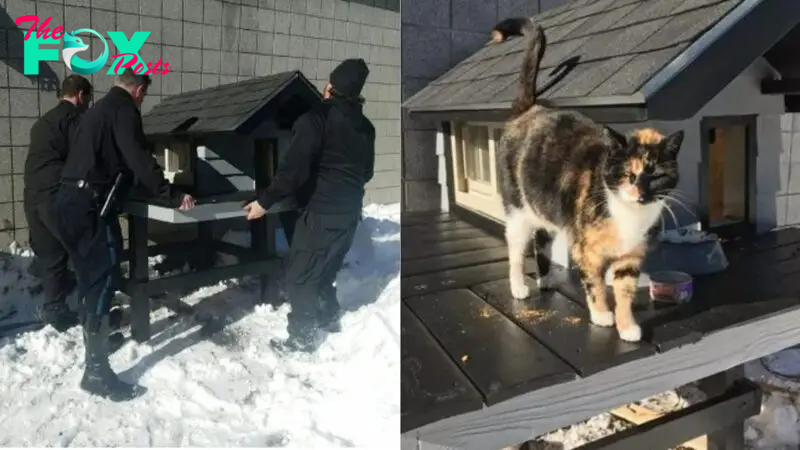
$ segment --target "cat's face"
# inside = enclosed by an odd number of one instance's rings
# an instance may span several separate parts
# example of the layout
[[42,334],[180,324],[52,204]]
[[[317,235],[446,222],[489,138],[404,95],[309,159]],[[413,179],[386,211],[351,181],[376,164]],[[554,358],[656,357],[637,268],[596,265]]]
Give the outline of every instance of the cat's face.
[[607,161],[604,175],[606,184],[610,190],[616,193],[623,201],[634,204],[649,204],[661,199],[677,186],[679,177],[677,158],[683,139],[683,131],[678,131],[666,137],[652,129],[640,129],[625,137],[609,129],[618,146]]

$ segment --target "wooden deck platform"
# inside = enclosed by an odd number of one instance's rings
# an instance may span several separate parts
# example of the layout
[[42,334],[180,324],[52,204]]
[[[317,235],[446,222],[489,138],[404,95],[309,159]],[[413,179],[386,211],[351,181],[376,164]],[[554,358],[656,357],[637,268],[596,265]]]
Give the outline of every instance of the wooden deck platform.
[[[617,406],[709,375],[800,342],[800,327],[790,325],[800,319],[800,229],[789,229],[761,235],[758,239],[724,243],[730,266],[724,273],[696,278],[694,299],[688,306],[654,308],[643,289],[635,312],[645,332],[642,343],[621,342],[614,329],[591,326],[581,290],[563,270],[558,289],[524,301],[514,300],[509,293],[505,242],[453,216],[438,214],[409,214],[402,216],[402,431],[407,439],[462,448],[490,448],[517,443]],[[533,260],[528,260],[528,274],[534,276]],[[772,335],[771,341],[751,332]],[[675,361],[671,367],[664,362]]]

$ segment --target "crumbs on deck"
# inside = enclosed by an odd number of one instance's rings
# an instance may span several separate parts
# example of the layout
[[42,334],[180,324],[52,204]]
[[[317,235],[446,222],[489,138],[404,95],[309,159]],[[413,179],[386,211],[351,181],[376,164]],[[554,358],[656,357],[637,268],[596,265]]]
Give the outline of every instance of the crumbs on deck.
[[[516,319],[529,321],[535,323],[539,323],[550,320],[556,315],[555,311],[547,309],[541,309],[529,308],[516,311],[513,313]],[[560,319],[561,322],[565,325],[575,326],[581,323],[581,318],[576,316],[567,316]]]
[[546,309],[540,309],[528,308],[514,311],[514,316],[518,319],[523,319],[532,321],[538,323],[549,319],[555,314],[554,311]]
[[576,316],[568,316],[564,318],[565,322],[570,325],[576,325],[580,323],[581,323],[581,318]]
[[[524,308],[511,312],[515,319],[536,323],[540,323],[549,320],[556,315],[555,311],[548,309]],[[483,306],[478,312],[478,316],[482,318],[489,318],[497,316],[498,313],[492,308],[488,306]],[[575,326],[581,323],[582,319],[577,316],[567,316],[560,319],[560,320],[564,325]]]

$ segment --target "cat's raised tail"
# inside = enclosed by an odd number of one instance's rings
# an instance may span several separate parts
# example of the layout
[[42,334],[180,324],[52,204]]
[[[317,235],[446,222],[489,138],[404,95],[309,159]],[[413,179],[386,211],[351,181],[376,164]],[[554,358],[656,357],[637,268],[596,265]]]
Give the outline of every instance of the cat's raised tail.
[[527,18],[509,18],[498,23],[492,30],[492,38],[494,42],[503,42],[511,36],[523,36],[529,39],[528,45],[521,68],[517,98],[513,101],[511,110],[512,118],[518,117],[529,109],[537,102],[537,78],[541,61],[546,48],[546,39],[543,28]]

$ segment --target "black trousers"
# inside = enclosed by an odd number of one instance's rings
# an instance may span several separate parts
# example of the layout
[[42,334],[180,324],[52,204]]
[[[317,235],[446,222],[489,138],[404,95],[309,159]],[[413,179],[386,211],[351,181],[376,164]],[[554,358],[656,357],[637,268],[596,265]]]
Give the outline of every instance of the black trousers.
[[83,311],[89,315],[103,316],[109,313],[112,298],[119,285],[120,279],[119,256],[122,250],[122,240],[118,217],[113,214],[104,219],[100,217],[98,202],[91,191],[68,185],[63,185],[55,197],[53,207],[60,236],[68,252],[77,276],[79,293],[82,299]]
[[59,307],[64,305],[67,297],[76,287],[75,277],[69,268],[69,256],[67,251],[58,236],[57,224],[51,207],[52,201],[51,196],[41,195],[37,197],[31,195],[25,195],[24,208],[29,228],[29,238],[31,246],[36,256],[36,274],[41,280],[46,298],[44,306],[46,310],[51,307]]
[[286,267],[286,287],[291,309],[288,319],[289,333],[303,335],[321,323],[326,321],[327,316],[340,310],[333,284],[353,241],[362,214],[319,214],[309,211],[303,211],[296,222]]
[[286,211],[278,214],[280,222],[287,240],[288,245],[291,247],[292,241],[297,220],[298,220],[301,212],[295,211]]

